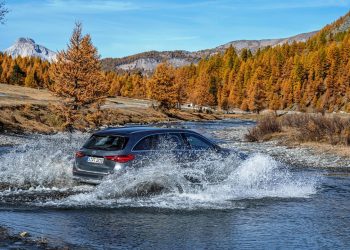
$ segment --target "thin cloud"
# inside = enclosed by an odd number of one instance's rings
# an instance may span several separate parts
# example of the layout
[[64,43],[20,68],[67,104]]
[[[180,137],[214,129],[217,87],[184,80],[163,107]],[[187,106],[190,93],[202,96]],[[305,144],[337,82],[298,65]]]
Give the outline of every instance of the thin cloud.
[[340,0],[327,0],[319,1],[316,0],[312,1],[294,1],[280,2],[272,5],[265,5],[267,6],[262,5],[261,8],[272,9],[289,9],[308,8],[316,8],[337,7],[344,7],[349,6],[350,2],[350,1]]
[[140,7],[129,1],[114,1],[110,0],[104,1],[91,0],[93,1],[73,0],[51,0],[45,3],[48,8],[56,9],[56,11],[61,10],[65,12],[89,13],[106,12],[111,12],[126,11],[139,9]]
[[240,0],[236,1],[231,1],[225,0],[219,2],[216,6],[217,8],[226,9],[233,9],[238,10],[236,9],[257,10],[267,10],[290,9],[314,8],[342,7],[346,7],[350,6],[350,0],[307,0],[309,1],[301,0],[277,1],[272,0],[266,1],[257,0],[249,1],[244,1]]

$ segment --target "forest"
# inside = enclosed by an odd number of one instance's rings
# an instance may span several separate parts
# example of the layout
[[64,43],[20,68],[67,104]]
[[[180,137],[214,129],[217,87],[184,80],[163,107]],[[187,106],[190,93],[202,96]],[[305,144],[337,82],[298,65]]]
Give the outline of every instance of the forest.
[[[184,103],[192,103],[199,106],[208,106],[224,110],[229,110],[235,108],[259,113],[262,109],[290,109],[294,110],[324,112],[343,111],[350,112],[350,33],[348,29],[344,29],[344,20],[349,18],[350,13],[324,28],[308,41],[264,48],[254,53],[244,48],[239,54],[233,47],[229,47],[224,53],[201,59],[198,64],[175,68],[166,62],[159,64],[152,76],[145,76],[138,72],[128,73],[109,71],[101,71],[102,79],[108,92],[108,96],[119,96],[156,99],[164,108],[175,108]],[[52,91],[53,79],[50,73],[51,64],[38,58],[14,58],[0,53],[0,82],[10,84],[36,88],[46,88]]]

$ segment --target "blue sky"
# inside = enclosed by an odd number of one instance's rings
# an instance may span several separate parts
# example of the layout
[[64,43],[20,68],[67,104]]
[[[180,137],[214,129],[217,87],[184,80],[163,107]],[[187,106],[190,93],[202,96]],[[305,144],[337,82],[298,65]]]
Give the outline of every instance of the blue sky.
[[66,47],[76,20],[83,22],[83,32],[91,34],[93,42],[98,49],[102,57],[119,57],[150,50],[171,50],[180,49],[192,51],[215,47],[233,40],[247,39],[279,38],[320,29],[325,25],[332,22],[350,10],[350,0],[291,0],[287,1],[267,0],[216,0],[191,1],[181,0],[168,1],[151,0],[5,0],[7,6],[10,11],[5,25],[0,25],[0,50],[7,48],[19,37],[31,37],[38,43],[56,51]]

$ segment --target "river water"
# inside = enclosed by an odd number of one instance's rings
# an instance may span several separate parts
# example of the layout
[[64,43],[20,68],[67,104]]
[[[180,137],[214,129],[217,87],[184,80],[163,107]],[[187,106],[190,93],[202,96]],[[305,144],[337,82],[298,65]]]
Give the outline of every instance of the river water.
[[[214,139],[221,145],[228,148],[234,148],[249,155],[245,161],[232,156],[225,160],[200,160],[191,171],[201,179],[201,185],[191,185],[182,177],[190,170],[181,168],[171,159],[164,159],[160,156],[159,162],[137,171],[131,171],[121,177],[110,176],[98,186],[78,185],[71,180],[71,165],[74,153],[89,135],[80,133],[48,135],[33,135],[29,137],[4,137],[16,146],[0,147],[0,224],[13,232],[28,231],[33,238],[43,237],[47,238],[51,246],[68,246],[75,249],[159,248],[163,249],[182,248],[194,249],[239,248],[259,249],[282,248],[335,248],[348,249],[350,245],[350,167],[349,159],[327,154],[318,154],[305,148],[287,148],[275,142],[259,143],[249,143],[244,141],[244,132],[255,123],[241,120],[229,120],[215,122],[174,124],[173,126],[193,129]],[[154,185],[162,187],[163,192],[144,195],[140,194]],[[10,249],[15,246],[3,244],[4,248]],[[219,180],[214,183],[208,180]]]

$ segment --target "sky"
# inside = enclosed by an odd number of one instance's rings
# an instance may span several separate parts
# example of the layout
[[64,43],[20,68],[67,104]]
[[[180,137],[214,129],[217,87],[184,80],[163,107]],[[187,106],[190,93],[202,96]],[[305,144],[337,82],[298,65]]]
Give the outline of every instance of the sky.
[[75,22],[80,21],[83,25],[83,33],[89,33],[102,58],[107,57],[120,57],[151,50],[184,50],[193,51],[215,47],[234,40],[253,39],[280,38],[317,30],[339,18],[350,10],[350,0],[239,0],[191,0],[175,0],[171,1],[151,0],[5,0],[6,7],[11,11],[7,16],[5,25],[0,25],[0,51],[10,46],[20,37],[30,37],[38,43],[54,51],[65,49],[69,41]]

